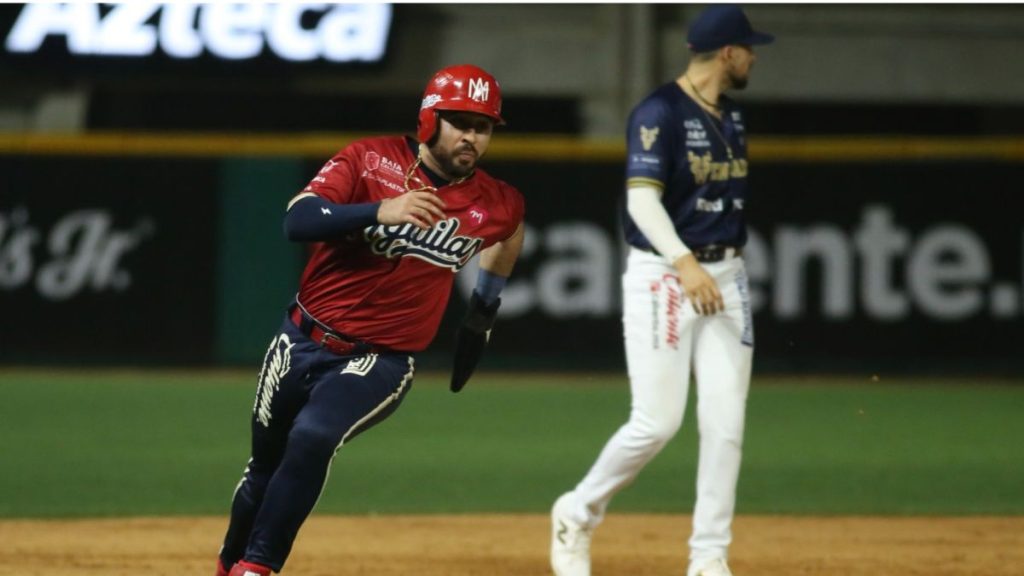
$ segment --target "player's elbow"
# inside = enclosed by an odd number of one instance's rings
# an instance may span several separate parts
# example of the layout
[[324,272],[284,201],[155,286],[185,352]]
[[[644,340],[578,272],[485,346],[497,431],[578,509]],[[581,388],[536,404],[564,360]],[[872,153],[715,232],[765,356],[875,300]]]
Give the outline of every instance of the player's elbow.
[[297,213],[298,211],[293,208],[286,213],[283,223],[283,230],[286,240],[294,242],[302,242],[310,240],[305,233],[304,228],[300,223],[301,219]]

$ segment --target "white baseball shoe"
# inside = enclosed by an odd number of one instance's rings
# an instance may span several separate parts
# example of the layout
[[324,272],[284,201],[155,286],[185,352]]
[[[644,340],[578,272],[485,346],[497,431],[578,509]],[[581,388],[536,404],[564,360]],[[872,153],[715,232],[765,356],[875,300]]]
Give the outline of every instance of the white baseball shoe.
[[569,512],[574,494],[570,492],[563,495],[557,499],[552,509],[551,566],[556,576],[590,576],[590,548],[592,532],[592,528],[578,524],[571,519]]
[[725,560],[721,558],[713,558],[715,559],[696,561],[691,564],[686,576],[733,576]]

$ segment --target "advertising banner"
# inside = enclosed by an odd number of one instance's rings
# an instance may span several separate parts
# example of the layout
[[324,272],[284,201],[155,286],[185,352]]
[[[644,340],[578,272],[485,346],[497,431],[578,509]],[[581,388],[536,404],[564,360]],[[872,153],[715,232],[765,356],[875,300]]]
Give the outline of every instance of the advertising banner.
[[237,2],[187,3],[137,1],[110,3],[31,3],[0,6],[0,71],[35,76],[64,72],[119,76],[127,70],[154,75],[173,73],[191,75],[201,72],[222,75],[229,70],[238,73],[279,76],[297,69],[328,69],[342,65],[369,65],[379,63],[385,58],[392,20],[392,5],[384,3],[330,4],[307,3],[247,3]]
[[[1024,176],[1024,166],[1015,163],[901,161],[897,163],[763,163],[751,166],[752,197],[747,205],[751,235],[745,251],[754,315],[758,369],[879,373],[892,370],[939,373],[947,370],[1024,373],[1024,220],[1009,206],[1010,184]],[[493,351],[551,367],[598,368],[623,365],[620,284],[625,249],[618,226],[622,195],[622,168],[614,163],[554,163],[491,163],[491,172],[519,186],[527,198],[528,237],[523,256],[504,295]],[[476,276],[470,269],[460,279],[461,295],[468,295]],[[438,349],[451,338],[441,337]]]
[[[296,285],[305,255],[304,247],[286,242],[279,228],[287,198],[315,175],[323,159],[273,160],[33,156],[0,155],[4,183],[0,193],[0,361],[5,363],[244,364],[257,362]],[[1024,220],[1008,205],[1009,185],[1024,176],[1022,163],[990,161],[761,162],[751,166],[750,239],[744,250],[755,322],[755,371],[846,372],[880,376],[887,372],[942,373],[949,372],[1024,373]],[[527,234],[523,252],[505,292],[485,365],[492,368],[598,370],[623,368],[620,282],[626,250],[619,227],[623,178],[621,164],[612,160],[498,160],[487,159],[487,170],[521,189],[527,199]],[[457,275],[455,294],[435,342],[421,363],[423,369],[448,368],[454,331],[476,279],[475,261]]]
[[0,156],[3,183],[0,198],[0,361],[9,364],[46,363],[133,364],[154,363],[197,363],[211,361],[216,317],[214,286],[218,236],[218,162],[205,160],[9,156]]

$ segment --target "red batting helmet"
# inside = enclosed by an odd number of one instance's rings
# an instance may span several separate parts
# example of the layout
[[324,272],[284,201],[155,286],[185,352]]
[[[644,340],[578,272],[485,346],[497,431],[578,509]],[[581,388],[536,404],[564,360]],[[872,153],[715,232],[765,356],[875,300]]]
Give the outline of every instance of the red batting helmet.
[[500,115],[501,107],[501,90],[495,78],[483,69],[473,65],[464,64],[446,67],[439,71],[430,79],[424,92],[419,115],[417,136],[420,142],[427,143],[437,132],[437,112],[442,110],[463,111],[482,114],[491,118],[500,125],[505,123]]

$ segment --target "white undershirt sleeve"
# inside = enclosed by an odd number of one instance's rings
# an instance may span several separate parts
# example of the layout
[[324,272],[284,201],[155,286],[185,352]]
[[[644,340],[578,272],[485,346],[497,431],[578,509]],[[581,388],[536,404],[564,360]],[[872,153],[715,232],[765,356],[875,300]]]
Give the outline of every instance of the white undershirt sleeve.
[[667,258],[669,263],[674,263],[677,259],[690,253],[690,249],[680,239],[670,218],[661,201],[662,191],[652,186],[630,186],[627,191],[627,211],[640,230],[658,252]]

